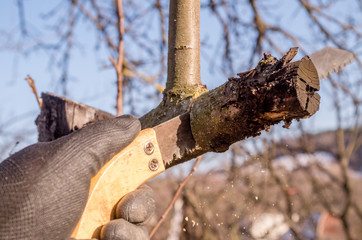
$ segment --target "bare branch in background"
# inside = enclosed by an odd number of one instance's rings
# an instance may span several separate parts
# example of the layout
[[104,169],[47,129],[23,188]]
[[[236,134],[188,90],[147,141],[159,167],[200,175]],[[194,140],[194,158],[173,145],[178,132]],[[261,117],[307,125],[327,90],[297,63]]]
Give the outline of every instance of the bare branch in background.
[[298,0],[301,5],[306,11],[309,16],[315,25],[319,28],[320,32],[324,35],[326,39],[330,41],[334,44],[339,48],[344,49],[348,48],[347,47],[344,42],[337,40],[338,34],[333,34],[331,30],[324,26],[321,20],[321,17],[318,17],[318,15],[323,17],[329,21],[335,24],[345,32],[352,31],[357,37],[361,38],[361,33],[357,31],[355,26],[353,25],[349,25],[344,23],[339,20],[338,16],[330,16],[323,11],[323,6],[316,7],[312,5],[309,1],[303,0]]
[[231,22],[227,22],[220,13],[217,5],[214,0],[210,0],[209,5],[210,8],[212,13],[215,14],[216,17],[222,26],[223,30],[223,34],[224,50],[223,58],[225,59],[225,62],[223,62],[223,67],[228,68],[229,72],[234,72],[233,65],[233,59],[231,55],[231,48],[230,50],[231,42],[231,34],[229,24]]
[[62,59],[62,72],[60,80],[61,80],[62,87],[63,91],[63,95],[65,96],[67,95],[67,91],[66,84],[68,80],[69,76],[68,72],[69,72],[70,57],[74,42],[74,35],[75,35],[74,31],[77,18],[76,12],[75,5],[72,3],[70,7],[69,16],[69,26],[68,31],[64,34],[65,48],[64,53]]
[[26,79],[31,89],[31,90],[35,97],[38,103],[40,110],[42,107],[42,98],[41,100],[38,94],[36,89],[34,80],[28,75],[25,79]]
[[17,0],[18,16],[19,14],[20,25],[21,33],[24,37],[28,35],[26,24],[25,15],[23,0]]
[[161,68],[160,73],[166,73],[166,67],[167,65],[165,64],[166,56],[164,52],[167,50],[167,35],[165,27],[166,26],[165,21],[165,17],[163,5],[162,6],[161,0],[156,0],[155,5],[155,7],[159,15],[161,35],[160,48],[160,54],[159,52],[161,59],[160,57]]
[[270,145],[270,147],[264,140],[264,143],[265,149],[263,150],[261,162],[263,163],[268,170],[270,174],[270,178],[275,182],[279,189],[279,193],[284,199],[284,207],[279,204],[275,205],[280,208],[280,212],[284,213],[285,219],[287,221],[295,239],[300,240],[302,239],[298,232],[298,230],[292,220],[292,216],[294,212],[293,205],[293,200],[291,196],[288,192],[288,187],[290,187],[288,183],[285,182],[277,175],[275,170],[270,159],[276,158],[275,157],[275,151],[276,151],[275,147],[276,147],[274,142],[272,141]]
[[110,58],[116,70],[117,74],[117,108],[117,116],[118,116],[122,115],[123,109],[123,73],[122,68],[123,70],[124,49],[124,19],[123,8],[123,4],[122,0],[115,0],[115,4],[117,11],[119,30],[119,37],[118,52],[118,56],[117,63],[111,58]]
[[196,170],[197,167],[202,158],[202,156],[198,156],[194,164],[192,169],[186,178],[180,183],[178,188],[175,193],[172,200],[167,208],[164,213],[159,220],[150,233],[150,238],[152,238],[152,237],[155,233],[166,217],[172,208],[174,204],[178,198],[182,190],[186,184],[192,176]]
[[85,7],[80,1],[76,0],[74,1],[84,15],[86,17],[93,22],[93,23],[99,31],[100,35],[101,34],[105,41],[108,47],[112,50],[116,50],[117,48],[116,44],[113,41],[111,37],[106,29],[106,27],[102,20],[104,19],[99,8],[94,1],[91,1],[93,10],[95,11],[97,16],[93,16],[91,12],[85,8]]

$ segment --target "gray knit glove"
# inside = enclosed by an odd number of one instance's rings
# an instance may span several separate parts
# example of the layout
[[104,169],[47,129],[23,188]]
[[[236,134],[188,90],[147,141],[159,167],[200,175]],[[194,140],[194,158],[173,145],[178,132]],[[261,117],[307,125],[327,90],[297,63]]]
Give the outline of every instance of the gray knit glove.
[[[117,153],[129,144],[138,134],[140,130],[140,122],[132,116],[123,116],[118,118],[101,121],[83,128],[71,134],[50,142],[34,144],[16,153],[0,163],[0,239],[29,239],[33,240],[42,239],[51,240],[66,239],[70,236],[80,217],[87,200],[91,178],[98,172],[101,167]],[[154,201],[149,190],[141,188],[133,193],[125,196],[118,208],[119,216],[131,221],[113,220],[102,230],[104,239],[148,239],[148,234],[144,227],[134,225],[129,222],[140,223],[148,219],[154,209]],[[132,215],[139,216],[136,220],[132,219]]]

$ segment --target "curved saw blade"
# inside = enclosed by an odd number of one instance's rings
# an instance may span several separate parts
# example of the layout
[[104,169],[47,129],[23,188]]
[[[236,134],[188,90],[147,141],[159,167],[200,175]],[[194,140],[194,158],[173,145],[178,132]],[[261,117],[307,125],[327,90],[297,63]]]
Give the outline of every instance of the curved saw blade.
[[318,75],[320,80],[328,77],[334,72],[340,72],[346,65],[350,63],[354,60],[354,56],[353,53],[343,50],[332,47],[326,47],[321,50],[309,55],[318,72]]

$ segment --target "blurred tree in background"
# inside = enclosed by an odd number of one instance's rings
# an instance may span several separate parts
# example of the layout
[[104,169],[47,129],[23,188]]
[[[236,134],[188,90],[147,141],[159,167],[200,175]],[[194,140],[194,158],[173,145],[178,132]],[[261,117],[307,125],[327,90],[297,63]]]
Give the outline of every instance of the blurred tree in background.
[[[186,186],[172,213],[167,218],[153,239],[360,239],[362,233],[362,192],[358,186],[362,181],[362,147],[361,120],[362,80],[361,76],[362,32],[362,0],[309,0],[273,1],[201,0],[201,79],[210,88],[218,86],[229,77],[255,66],[264,51],[279,57],[292,46],[298,46],[303,55],[314,52],[325,46],[333,46],[353,52],[357,59],[343,74],[335,75],[321,82],[321,117],[308,121],[294,122],[288,131],[279,126],[273,127],[269,133],[235,144],[224,154],[207,154],[194,177]],[[111,98],[115,106],[123,105],[124,111],[140,117],[159,103],[166,80],[167,64],[168,0],[135,1],[123,0],[123,9],[118,8],[121,1],[72,0],[59,2],[40,14],[43,24],[36,26],[32,23],[31,11],[37,12],[30,1],[16,0],[17,14],[16,27],[1,29],[0,51],[14,51],[24,56],[46,54],[47,59],[38,59],[49,63],[50,68],[57,69],[54,86],[57,93],[67,96],[85,94],[84,98],[92,96],[79,90],[83,88],[84,82],[71,83],[74,76],[83,71],[75,67],[75,56],[95,51],[95,61],[101,71],[112,70],[115,77],[101,80],[116,89],[115,78],[120,83],[123,102],[116,104],[116,93],[102,95],[97,98]],[[184,177],[188,164],[151,182],[162,205],[158,209],[157,215],[161,216],[166,200],[171,199],[178,180]],[[16,141],[23,141],[31,127],[17,132],[14,127],[10,133],[6,126],[18,119],[4,119],[0,123],[1,141],[0,154],[5,157],[12,149]],[[157,216],[150,223],[150,228],[157,222]],[[327,223],[335,221],[335,225],[327,227]],[[120,39],[124,42],[120,53]],[[328,217],[334,221],[324,221]],[[33,113],[33,120],[38,113]]]

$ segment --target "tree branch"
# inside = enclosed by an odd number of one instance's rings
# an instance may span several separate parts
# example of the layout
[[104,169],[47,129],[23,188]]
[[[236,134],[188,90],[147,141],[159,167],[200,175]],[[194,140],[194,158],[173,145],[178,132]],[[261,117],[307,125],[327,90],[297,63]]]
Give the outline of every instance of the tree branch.
[[168,75],[166,86],[166,92],[178,90],[180,88],[191,87],[201,85],[200,74],[200,0],[182,0],[184,1],[171,0],[170,3],[169,15],[168,54]]
[[33,94],[34,94],[37,101],[40,109],[42,108],[42,101],[39,97],[38,92],[37,94],[37,89],[36,89],[34,80],[29,76],[31,75],[27,75],[27,77],[25,79],[28,83],[30,87]]
[[[206,152],[222,152],[227,150],[232,143],[250,137],[254,137],[260,134],[261,130],[268,130],[270,126],[278,123],[283,120],[285,123],[285,127],[288,127],[293,119],[299,119],[308,117],[312,115],[318,110],[319,106],[320,96],[316,92],[319,88],[319,84],[317,72],[310,58],[306,57],[299,61],[287,64],[283,67],[280,66],[284,60],[267,63],[270,60],[262,59],[254,70],[254,75],[249,71],[240,75],[238,78],[231,78],[228,82],[221,86],[198,97],[195,101],[190,104],[190,119],[192,131],[196,144],[195,149],[189,149],[180,159],[176,159],[175,163],[182,162]],[[265,57],[270,58],[270,55]]]
[[117,116],[118,116],[122,115],[123,109],[123,74],[122,69],[123,69],[124,47],[124,42],[123,38],[124,32],[124,19],[123,8],[123,4],[122,0],[115,0],[116,9],[118,18],[119,36],[118,52],[118,56],[117,63],[113,61],[112,62],[116,70],[117,74],[117,105],[116,103],[117,109]]
[[[318,74],[311,60],[307,57],[295,62],[289,63],[292,51],[279,61],[269,55],[265,54],[264,58],[260,61],[256,68],[247,72],[238,74],[239,77],[231,78],[224,84],[196,98],[190,98],[184,102],[180,102],[169,108],[163,108],[165,112],[171,113],[176,116],[188,112],[190,113],[190,121],[192,132],[196,145],[187,151],[172,163],[183,162],[209,151],[220,152],[225,151],[234,142],[259,135],[262,130],[268,130],[271,125],[284,121],[287,128],[293,119],[299,119],[311,116],[318,110],[320,97],[317,92],[319,88]],[[154,111],[140,119],[144,128],[156,126],[169,118],[162,112],[157,116]],[[62,125],[63,118],[52,121],[56,125]],[[42,111],[50,112],[55,110],[44,109],[52,105],[44,104]],[[73,111],[73,107],[68,111]],[[162,105],[158,110],[162,109]]]

